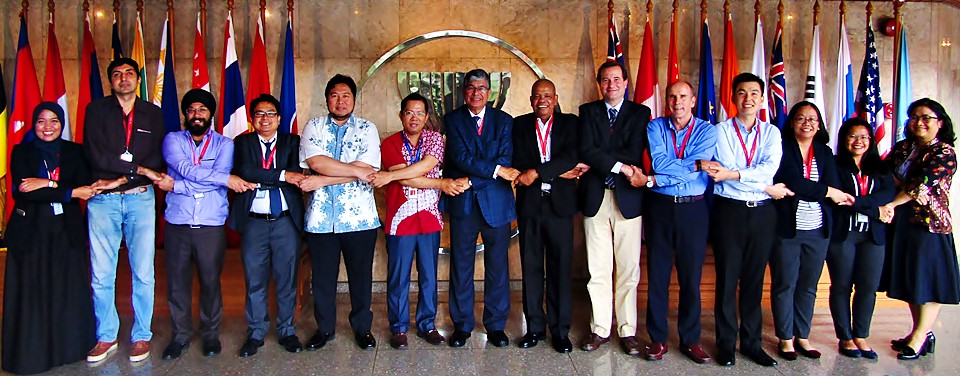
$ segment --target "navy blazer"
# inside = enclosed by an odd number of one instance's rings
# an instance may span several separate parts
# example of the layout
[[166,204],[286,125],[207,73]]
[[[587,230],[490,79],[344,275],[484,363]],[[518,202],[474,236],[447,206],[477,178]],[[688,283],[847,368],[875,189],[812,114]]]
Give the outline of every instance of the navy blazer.
[[835,205],[826,195],[828,187],[839,187],[836,163],[832,150],[825,144],[813,141],[814,155],[819,175],[819,181],[815,182],[805,178],[802,155],[798,143],[794,137],[786,137],[782,140],[783,150],[783,156],[778,170],[774,178],[774,183],[783,183],[796,194],[774,201],[778,216],[777,223],[777,234],[782,238],[794,238],[796,234],[796,214],[800,200],[820,203],[825,237],[829,238],[832,227],[832,210]]
[[[234,158],[232,173],[248,182],[261,184],[264,188],[279,186],[288,207],[289,214],[294,224],[298,230],[303,230],[304,210],[303,194],[299,188],[291,183],[279,181],[281,171],[303,172],[299,162],[299,152],[300,136],[283,133],[277,133],[275,161],[276,168],[268,169],[263,169],[263,152],[260,145],[259,136],[255,133],[247,133],[237,136],[234,140]],[[238,194],[233,201],[228,220],[229,227],[239,232],[243,231],[249,219],[249,212],[256,194],[256,189]]]
[[879,220],[879,207],[892,201],[896,193],[896,187],[892,175],[889,171],[877,176],[869,176],[871,189],[869,194],[865,196],[858,196],[856,178],[852,175],[858,172],[847,166],[838,163],[839,189],[856,197],[855,203],[852,207],[846,206],[839,206],[834,212],[835,217],[833,233],[830,241],[840,243],[847,239],[852,219],[856,213],[865,214],[869,219],[868,232],[872,234],[873,243],[877,245],[884,245],[886,241],[886,233],[887,225]]
[[[579,159],[591,167],[580,179],[579,193],[580,207],[585,216],[595,216],[599,210],[605,190],[604,180],[618,160],[622,163],[639,167],[643,167],[643,157],[648,148],[647,129],[651,114],[650,109],[643,105],[624,100],[612,130],[610,126],[606,106],[602,99],[579,106]],[[615,177],[616,181],[616,197],[622,215],[628,220],[642,215],[643,187],[632,187],[624,174],[616,173]],[[646,175],[652,172],[644,170]]]
[[471,214],[474,200],[478,203],[482,215],[489,226],[497,227],[507,224],[516,219],[516,210],[511,182],[494,177],[495,166],[510,167],[512,163],[513,145],[511,136],[513,120],[511,116],[500,110],[487,106],[484,114],[482,134],[477,135],[476,124],[465,104],[459,108],[445,115],[443,119],[446,141],[445,158],[443,171],[444,177],[454,179],[468,177],[472,184],[471,188],[459,195],[447,198],[446,211],[453,217],[464,217]]
[[513,157],[513,166],[522,172],[534,168],[539,176],[530,186],[516,186],[517,209],[520,216],[528,217],[540,214],[542,196],[540,186],[541,182],[551,184],[551,194],[548,198],[555,213],[562,216],[572,216],[577,212],[576,197],[576,179],[565,179],[558,176],[577,166],[577,116],[570,114],[554,113],[550,137],[551,157],[548,162],[541,162],[537,126],[537,117],[532,113],[514,118],[513,135],[514,152]]

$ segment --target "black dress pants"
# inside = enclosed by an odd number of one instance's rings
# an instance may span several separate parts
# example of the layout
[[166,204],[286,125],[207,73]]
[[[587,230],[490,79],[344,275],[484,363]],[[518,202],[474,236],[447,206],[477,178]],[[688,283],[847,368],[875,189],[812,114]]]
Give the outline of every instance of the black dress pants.
[[337,309],[336,300],[337,284],[341,254],[346,268],[351,306],[349,321],[353,330],[356,335],[370,332],[373,316],[371,309],[372,289],[372,268],[374,249],[377,237],[377,229],[341,233],[307,233],[306,239],[311,258],[312,270],[312,290],[314,298],[314,314],[319,333],[335,333]]

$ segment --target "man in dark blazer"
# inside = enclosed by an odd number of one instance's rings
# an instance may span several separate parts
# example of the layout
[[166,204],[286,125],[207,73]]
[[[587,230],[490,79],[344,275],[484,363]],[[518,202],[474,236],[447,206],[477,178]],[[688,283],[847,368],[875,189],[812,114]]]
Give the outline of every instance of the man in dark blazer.
[[468,178],[470,187],[460,195],[448,197],[446,210],[450,214],[451,240],[450,293],[449,304],[455,331],[449,339],[450,347],[461,347],[470,336],[475,325],[474,308],[474,268],[478,232],[483,239],[484,275],[484,304],[483,323],[490,343],[498,347],[507,346],[509,341],[503,330],[509,313],[508,249],[510,237],[510,224],[517,217],[511,183],[519,175],[519,171],[510,167],[513,148],[511,140],[512,116],[487,105],[490,87],[489,75],[479,68],[466,73],[464,80],[464,96],[466,104],[444,116],[444,126],[447,136],[444,177],[453,179]]
[[580,346],[583,350],[594,351],[609,340],[612,323],[611,307],[615,304],[619,335],[625,352],[631,355],[640,355],[640,345],[636,337],[637,318],[636,289],[640,276],[639,263],[641,240],[642,187],[648,186],[649,158],[646,127],[650,119],[650,108],[625,100],[625,92],[628,85],[625,68],[615,62],[606,62],[598,69],[597,80],[604,99],[580,105],[579,128],[579,159],[591,167],[580,179],[580,206],[583,213],[590,279],[587,286],[592,306],[591,333]]
[[[573,238],[573,216],[576,212],[576,179],[582,173],[578,166],[576,148],[577,116],[555,112],[558,97],[553,82],[542,78],[532,85],[530,100],[534,112],[514,118],[513,137],[513,166],[522,172],[516,181],[518,220],[520,235],[520,250],[523,275],[523,310],[527,323],[527,332],[517,345],[522,348],[533,347],[546,338],[546,329],[549,324],[555,351],[562,353],[571,352],[572,345],[568,337],[572,313],[570,272]],[[544,265],[546,261],[546,315],[543,308],[544,296]]]
[[241,234],[241,252],[246,288],[245,314],[248,325],[247,338],[238,353],[240,357],[253,356],[262,345],[270,324],[268,304],[268,289],[271,271],[274,277],[277,302],[277,334],[280,344],[289,352],[301,352],[302,346],[296,335],[293,321],[296,299],[296,267],[301,245],[304,211],[303,196],[297,184],[305,178],[299,165],[299,136],[287,133],[278,133],[280,102],[270,94],[263,94],[250,102],[250,114],[256,132],[244,134],[235,138],[233,173],[251,183],[259,184],[259,188],[238,194],[233,203],[228,221],[229,226]]

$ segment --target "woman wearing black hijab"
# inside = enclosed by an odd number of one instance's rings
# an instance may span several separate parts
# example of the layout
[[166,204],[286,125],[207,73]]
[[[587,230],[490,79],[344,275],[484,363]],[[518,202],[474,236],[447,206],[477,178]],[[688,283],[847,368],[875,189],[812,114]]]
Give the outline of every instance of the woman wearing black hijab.
[[63,110],[57,103],[44,102],[36,107],[33,116],[33,138],[16,145],[12,150],[10,164],[14,205],[5,235],[8,248],[4,281],[2,332],[2,367],[4,371],[19,374],[41,373],[57,366],[82,360],[96,342],[95,323],[89,278],[90,272],[88,255],[86,251],[87,237],[86,223],[79,203],[97,192],[89,186],[89,173],[80,145],[61,139]]

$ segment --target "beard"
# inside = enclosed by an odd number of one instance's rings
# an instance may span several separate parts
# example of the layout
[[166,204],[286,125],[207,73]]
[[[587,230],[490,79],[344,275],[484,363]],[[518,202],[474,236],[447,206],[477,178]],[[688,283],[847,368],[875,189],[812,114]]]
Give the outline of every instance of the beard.
[[[184,124],[184,128],[188,130],[192,135],[197,136],[202,136],[211,128],[212,122],[210,119],[198,118],[187,119]],[[201,124],[195,124],[198,120]]]

